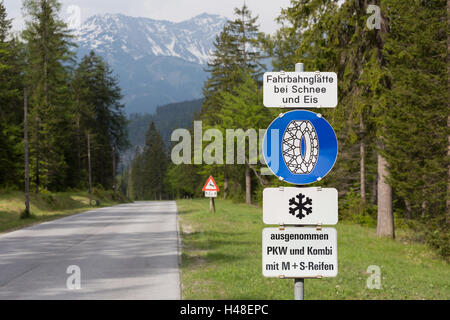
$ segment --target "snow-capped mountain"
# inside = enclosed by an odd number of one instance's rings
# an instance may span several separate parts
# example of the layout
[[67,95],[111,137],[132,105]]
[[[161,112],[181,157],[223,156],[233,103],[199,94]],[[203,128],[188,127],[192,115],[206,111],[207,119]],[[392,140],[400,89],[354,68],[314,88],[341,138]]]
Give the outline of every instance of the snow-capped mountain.
[[80,48],[91,49],[103,54],[110,55],[120,50],[137,60],[147,56],[170,56],[200,64],[206,64],[211,55],[215,36],[221,31],[227,19],[223,17],[204,13],[193,18],[179,23],[143,18],[130,17],[120,14],[95,15],[86,20],[76,34]]
[[75,34],[78,47],[78,57],[82,56],[93,50],[105,58],[119,77],[128,113],[151,113],[159,105],[193,99],[201,97],[201,89],[207,75],[204,69],[211,56],[216,35],[220,33],[226,21],[225,17],[205,13],[188,20],[176,23],[168,21],[131,17],[120,14],[95,15],[86,20]]

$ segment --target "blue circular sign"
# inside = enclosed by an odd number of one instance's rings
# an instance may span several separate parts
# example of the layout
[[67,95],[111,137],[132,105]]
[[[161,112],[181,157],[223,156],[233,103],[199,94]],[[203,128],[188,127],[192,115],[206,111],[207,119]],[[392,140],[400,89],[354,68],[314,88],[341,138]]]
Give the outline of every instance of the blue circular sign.
[[271,171],[282,180],[292,184],[304,185],[319,181],[325,177],[333,167],[336,161],[338,152],[338,146],[336,134],[330,124],[319,114],[304,110],[296,110],[282,114],[272,122],[266,132],[264,139],[264,158]]

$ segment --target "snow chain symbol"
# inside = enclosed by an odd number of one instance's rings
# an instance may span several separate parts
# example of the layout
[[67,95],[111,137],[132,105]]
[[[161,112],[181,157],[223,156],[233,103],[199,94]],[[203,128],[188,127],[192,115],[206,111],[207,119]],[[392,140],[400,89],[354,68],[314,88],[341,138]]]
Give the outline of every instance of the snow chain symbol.
[[[305,196],[301,193],[295,197],[290,199],[289,202],[289,212],[291,215],[296,215],[296,217],[300,219],[301,219],[312,213],[312,199],[308,197],[307,196],[304,200]],[[295,201],[297,197],[298,201]],[[298,211],[297,216],[296,214],[297,210]],[[305,214],[302,214],[304,210]]]
[[318,160],[318,155],[319,145],[316,131],[310,121],[292,121],[285,130],[282,143],[282,150],[284,162],[291,173],[296,174],[308,174],[312,172]]

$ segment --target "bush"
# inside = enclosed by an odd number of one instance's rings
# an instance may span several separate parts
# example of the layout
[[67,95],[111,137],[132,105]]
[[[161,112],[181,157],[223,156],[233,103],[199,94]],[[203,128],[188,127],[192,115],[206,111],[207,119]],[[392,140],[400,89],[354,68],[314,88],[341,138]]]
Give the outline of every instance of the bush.
[[9,194],[13,192],[21,190],[16,186],[12,185],[5,185],[0,188],[0,194]]
[[339,219],[367,226],[374,227],[376,226],[376,216],[377,206],[369,204],[364,204],[359,194],[352,187],[345,197],[339,200]]
[[448,261],[450,262],[450,231],[449,224],[447,223],[444,215],[436,218],[429,219],[425,221],[421,224],[423,229],[424,233],[425,242],[429,244],[433,248],[437,249],[438,253]]
[[20,212],[20,219],[29,219],[33,218],[33,214],[32,216],[31,212],[27,212],[24,208],[24,210]]

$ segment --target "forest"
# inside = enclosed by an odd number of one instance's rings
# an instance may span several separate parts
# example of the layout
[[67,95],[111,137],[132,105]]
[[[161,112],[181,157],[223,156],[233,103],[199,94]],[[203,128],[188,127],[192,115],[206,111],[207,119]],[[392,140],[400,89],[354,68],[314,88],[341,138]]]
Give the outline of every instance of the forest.
[[[318,109],[335,129],[339,143],[339,155],[335,167],[323,181],[314,185],[334,187],[339,190],[340,218],[376,227],[378,236],[394,238],[397,226],[415,229],[417,240],[427,242],[444,256],[449,257],[450,198],[449,135],[450,122],[448,89],[449,47],[448,16],[449,4],[443,0],[422,0],[412,1],[390,0],[375,1],[381,12],[376,28],[370,25],[371,14],[364,0],[330,1],[316,0],[292,0],[290,6],[282,10],[278,18],[279,29],[270,36],[259,31],[258,20],[245,5],[235,9],[235,18],[226,24],[214,43],[215,50],[208,66],[209,78],[203,87],[204,99],[200,113],[195,120],[202,121],[203,129],[216,128],[225,133],[226,129],[266,129],[270,123],[282,110],[265,108],[262,103],[262,74],[268,69],[262,62],[272,58],[273,71],[293,71],[296,63],[303,62],[306,70],[337,72],[338,77],[339,105],[333,110]],[[275,177],[261,174],[262,165],[251,165],[247,152],[245,164],[177,165],[167,161],[169,153],[161,160],[170,164],[160,168],[166,171],[159,189],[151,194],[153,199],[180,197],[203,197],[201,189],[208,176],[213,175],[221,189],[220,196],[253,205],[261,204],[262,191],[265,187],[283,185]],[[127,182],[135,189],[140,183],[132,177],[142,176],[153,171],[144,165],[145,154],[153,155],[163,148],[147,140],[143,153],[138,154],[129,172]],[[148,136],[155,134],[151,126]]]
[[0,2],[0,166],[0,187],[4,189],[15,188],[22,190],[26,179],[28,188],[35,193],[58,192],[73,189],[88,189],[88,166],[92,172],[91,185],[111,190],[114,186],[119,154],[127,148],[126,119],[123,109],[121,89],[113,72],[103,58],[93,52],[83,57],[77,57],[72,32],[60,17],[61,5],[57,0],[36,1],[24,0],[23,5],[26,26],[20,35],[11,32],[12,21],[8,18],[3,2]]
[[129,114],[127,128],[130,145],[130,149],[134,152],[137,146],[142,147],[145,143],[145,134],[148,129],[151,122],[155,123],[156,128],[161,135],[167,148],[169,148],[171,143],[171,135],[174,130],[178,128],[189,128],[195,116],[195,114],[199,112],[204,99],[196,99],[198,100],[186,101],[159,106],[156,110],[154,114]]

